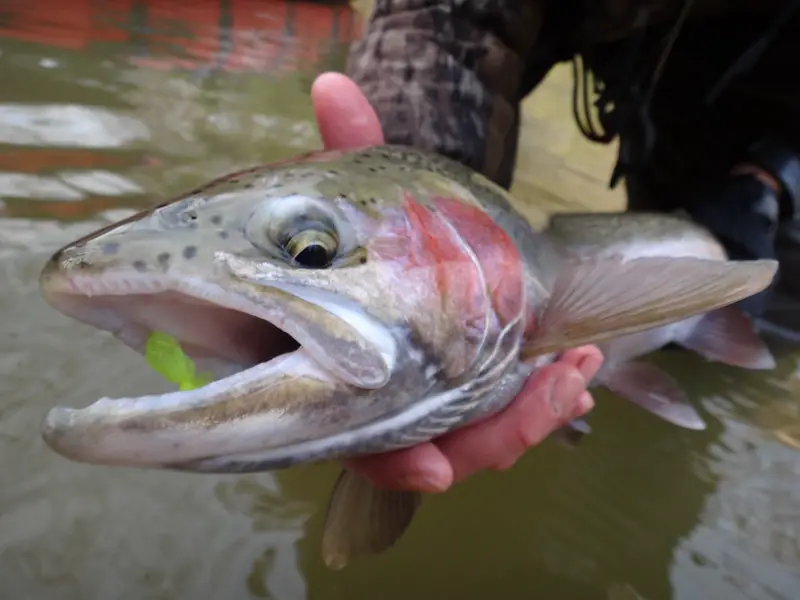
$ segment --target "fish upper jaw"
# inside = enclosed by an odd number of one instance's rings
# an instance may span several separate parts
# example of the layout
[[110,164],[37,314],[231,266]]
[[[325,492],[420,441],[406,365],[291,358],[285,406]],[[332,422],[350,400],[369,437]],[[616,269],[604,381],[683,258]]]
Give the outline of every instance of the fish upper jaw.
[[138,351],[142,351],[150,333],[162,330],[178,339],[192,358],[201,361],[211,358],[240,370],[303,346],[334,378],[354,386],[373,389],[383,386],[389,379],[397,358],[397,340],[387,325],[368,314],[354,301],[323,290],[287,285],[280,282],[256,284],[241,281],[227,275],[223,266],[205,278],[194,274],[146,273],[120,269],[100,272],[53,268],[51,264],[42,272],[41,285],[44,297],[57,310],[80,321],[110,332]]

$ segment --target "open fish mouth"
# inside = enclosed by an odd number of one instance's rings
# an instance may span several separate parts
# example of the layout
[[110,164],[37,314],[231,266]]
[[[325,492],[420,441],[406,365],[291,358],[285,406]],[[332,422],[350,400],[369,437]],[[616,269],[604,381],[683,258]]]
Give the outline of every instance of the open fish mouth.
[[[141,353],[151,333],[157,330],[175,337],[200,371],[210,370],[217,379],[197,389],[125,398],[102,398],[85,408],[53,407],[41,426],[44,440],[56,452],[71,459],[89,463],[163,467],[212,457],[244,453],[303,442],[306,437],[332,433],[321,412],[318,423],[314,407],[336,395],[356,396],[384,386],[392,371],[396,350],[392,336],[385,326],[345,299],[319,292],[303,299],[282,289],[224,285],[198,278],[150,274],[87,274],[44,272],[41,285],[47,302],[64,314],[110,333]],[[357,337],[364,356],[347,352],[347,333]],[[359,371],[349,367],[348,358],[378,365],[376,369]],[[365,410],[364,419],[373,417]]]
[[261,364],[280,359],[298,351],[302,345],[277,324],[279,318],[268,318],[260,308],[241,296],[207,282],[161,276],[96,277],[68,276],[55,283],[51,277],[43,285],[47,301],[60,312],[82,322],[110,332],[127,345],[143,354],[148,337],[154,332],[165,332],[177,339],[185,353],[196,362],[198,371],[211,371],[218,380]]

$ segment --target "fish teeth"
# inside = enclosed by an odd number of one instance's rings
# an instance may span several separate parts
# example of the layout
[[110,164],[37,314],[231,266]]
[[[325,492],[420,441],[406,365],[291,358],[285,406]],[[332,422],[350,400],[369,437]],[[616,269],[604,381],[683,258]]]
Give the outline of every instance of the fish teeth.
[[165,291],[170,287],[164,280],[151,277],[132,276],[103,276],[99,277],[93,276],[73,276],[68,280],[73,293],[85,295],[120,295],[154,293]]

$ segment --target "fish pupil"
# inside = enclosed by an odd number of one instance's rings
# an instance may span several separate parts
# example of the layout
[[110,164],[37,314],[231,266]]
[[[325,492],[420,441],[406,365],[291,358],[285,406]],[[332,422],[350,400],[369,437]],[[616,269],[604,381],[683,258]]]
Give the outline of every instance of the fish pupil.
[[303,266],[311,268],[322,268],[328,266],[330,262],[330,256],[328,251],[323,244],[313,243],[304,247],[295,257],[296,262]]

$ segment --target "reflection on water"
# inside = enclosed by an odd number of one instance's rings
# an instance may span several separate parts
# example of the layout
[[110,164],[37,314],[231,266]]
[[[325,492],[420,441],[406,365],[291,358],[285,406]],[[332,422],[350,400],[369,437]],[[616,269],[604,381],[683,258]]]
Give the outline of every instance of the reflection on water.
[[84,218],[108,208],[149,204],[153,194],[172,194],[190,187],[207,175],[313,148],[318,142],[308,101],[297,102],[305,97],[316,72],[343,67],[348,43],[360,32],[362,19],[346,5],[260,0],[233,0],[81,2],[66,4],[5,0],[0,3],[0,73],[3,81],[19,82],[0,91],[0,195],[10,216],[51,216],[59,218]]
[[122,148],[139,140],[147,140],[150,136],[148,129],[140,122],[131,118],[118,115],[98,107],[91,108],[66,104],[29,106],[13,104],[5,104],[0,107],[0,143],[20,146],[65,147],[103,149],[113,149]]
[[[104,469],[69,463],[45,449],[38,435],[39,421],[55,402],[83,406],[101,396],[135,394],[167,388],[131,350],[46,308],[35,285],[38,272],[49,251],[130,210],[191,188],[213,176],[318,146],[307,90],[317,71],[342,68],[347,44],[362,26],[355,12],[340,5],[241,0],[141,0],[52,4],[0,0],[0,81],[15,83],[0,86],[0,407],[0,598],[72,599],[219,599],[501,598],[696,600],[725,597],[735,600],[798,600],[800,591],[800,452],[792,444],[800,427],[798,355],[775,341],[779,367],[767,375],[708,365],[689,353],[665,351],[652,359],[679,378],[710,421],[707,432],[680,431],[603,392],[591,417],[594,432],[577,451],[547,442],[509,472],[482,474],[443,496],[428,498],[410,532],[392,552],[335,574],[323,568],[318,552],[322,515],[336,469],[325,465],[242,478]],[[577,140],[564,97],[564,71],[557,71],[526,109],[517,189],[532,217],[552,208],[613,208],[620,198],[601,189],[613,157]]]

